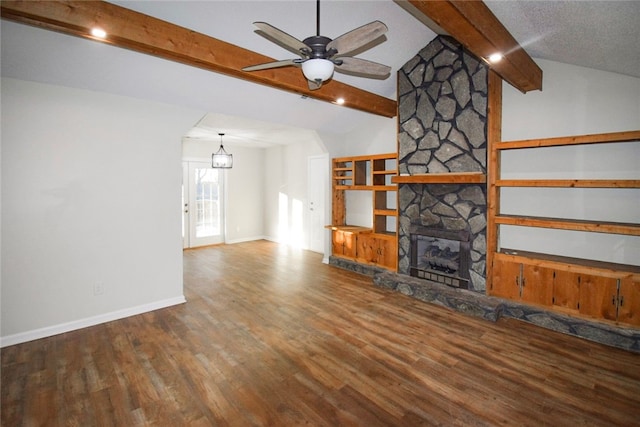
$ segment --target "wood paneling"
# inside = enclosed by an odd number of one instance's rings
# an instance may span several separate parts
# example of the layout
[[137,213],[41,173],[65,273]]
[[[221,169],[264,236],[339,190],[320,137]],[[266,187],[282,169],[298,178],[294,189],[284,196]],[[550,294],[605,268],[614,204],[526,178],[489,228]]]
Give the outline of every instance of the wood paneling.
[[6,426],[133,425],[246,426],[330,426],[507,425],[530,426],[626,426],[637,425],[640,402],[640,355],[556,333],[519,321],[505,319],[492,323],[373,286],[370,278],[323,264],[321,255],[268,242],[259,241],[184,251],[185,304],[2,349],[1,425]]

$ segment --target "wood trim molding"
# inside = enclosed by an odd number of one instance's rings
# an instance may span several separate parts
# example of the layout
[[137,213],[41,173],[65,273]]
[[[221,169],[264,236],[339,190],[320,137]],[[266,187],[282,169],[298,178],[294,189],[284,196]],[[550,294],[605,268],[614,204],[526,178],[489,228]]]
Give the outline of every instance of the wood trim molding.
[[[447,33],[456,39],[467,49],[479,58],[486,58],[493,53],[500,52],[505,55],[501,62],[489,65],[500,77],[522,92],[542,89],[542,71],[533,60],[483,2],[479,0],[444,0],[440,1],[424,0],[396,0],[397,3],[414,14],[421,13]],[[405,3],[409,4],[413,7],[406,7]]]
[[487,128],[488,162],[487,215],[487,234],[486,239],[487,243],[486,254],[486,283],[487,291],[492,290],[493,280],[493,262],[494,256],[498,249],[499,235],[499,229],[495,219],[499,214],[500,200],[500,192],[496,183],[500,179],[501,157],[500,153],[496,148],[502,137],[502,80],[494,71],[490,70],[488,74],[488,95]]
[[[343,106],[386,117],[395,117],[397,113],[397,101],[332,80],[327,83],[319,90],[310,91],[306,80],[298,68],[285,68],[252,72],[241,71],[244,66],[273,61],[274,59],[174,24],[103,1],[3,1],[1,1],[1,18],[88,39],[95,40],[123,48],[173,61],[299,94],[323,101],[332,102],[339,98],[345,99]],[[94,38],[90,33],[91,28],[99,25],[109,34],[105,40]]]

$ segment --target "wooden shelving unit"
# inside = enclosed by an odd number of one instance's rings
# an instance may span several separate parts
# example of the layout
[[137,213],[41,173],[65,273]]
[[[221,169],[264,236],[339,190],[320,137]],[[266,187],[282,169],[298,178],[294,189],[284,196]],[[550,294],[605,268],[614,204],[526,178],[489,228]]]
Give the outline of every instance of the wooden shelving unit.
[[[326,227],[332,230],[332,254],[367,264],[377,265],[395,271],[397,264],[397,243],[396,230],[388,227],[389,218],[397,218],[397,209],[395,205],[397,198],[397,186],[392,182],[397,173],[397,153],[336,158],[332,159],[332,195],[333,201],[332,224]],[[370,191],[372,195],[372,228],[367,228],[346,224],[345,191]],[[392,206],[390,200],[394,201]]]
[[496,187],[532,187],[565,188],[640,188],[640,180],[608,180],[602,179],[598,180],[580,179],[568,179],[566,180],[552,179],[543,180],[539,179],[519,179],[515,180],[496,180]]
[[[640,179],[500,179],[501,155],[504,150],[575,145],[601,144],[640,141],[640,130],[611,133],[542,139],[490,143],[489,160],[490,178],[489,182],[488,245],[487,261],[490,265],[487,290],[489,294],[543,306],[565,313],[626,325],[640,326],[640,266],[607,263],[507,249],[498,250],[499,226],[509,225],[589,232],[640,236],[640,223],[625,223],[501,214],[500,209],[500,187],[639,189]],[[493,140],[500,135],[498,130]]]
[[434,173],[414,175],[400,175],[392,178],[392,183],[413,184],[436,184],[438,183],[449,184],[464,183],[462,184],[486,183],[486,175],[481,172],[451,172],[449,173]]

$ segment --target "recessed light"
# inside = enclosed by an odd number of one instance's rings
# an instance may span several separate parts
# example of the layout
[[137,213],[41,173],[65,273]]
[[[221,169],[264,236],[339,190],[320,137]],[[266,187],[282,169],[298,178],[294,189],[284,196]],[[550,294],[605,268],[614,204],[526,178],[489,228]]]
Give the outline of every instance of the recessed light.
[[106,38],[107,33],[106,32],[106,31],[100,28],[94,28],[92,29],[91,30],[91,35],[93,35],[95,37],[103,39]]
[[339,98],[337,99],[336,100],[336,104],[341,105],[343,105],[345,102],[344,98]]
[[495,53],[493,54],[492,54],[487,58],[490,63],[495,63],[500,62],[503,57],[504,56],[500,53]]

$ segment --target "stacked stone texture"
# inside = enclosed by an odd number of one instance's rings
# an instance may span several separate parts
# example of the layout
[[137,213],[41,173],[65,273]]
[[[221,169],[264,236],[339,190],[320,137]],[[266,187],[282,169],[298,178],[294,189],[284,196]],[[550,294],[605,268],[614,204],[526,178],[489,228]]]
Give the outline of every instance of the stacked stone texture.
[[[487,149],[486,136],[487,92],[487,66],[465,51],[459,43],[450,37],[439,36],[435,39],[406,64],[398,73],[399,111],[400,128],[398,166],[400,174],[414,175],[418,174],[460,172],[486,172]],[[399,273],[409,274],[410,254],[410,228],[412,224],[453,231],[466,230],[471,233],[471,245],[470,290],[484,291],[486,282],[486,186],[473,184],[400,184],[399,189]]]

